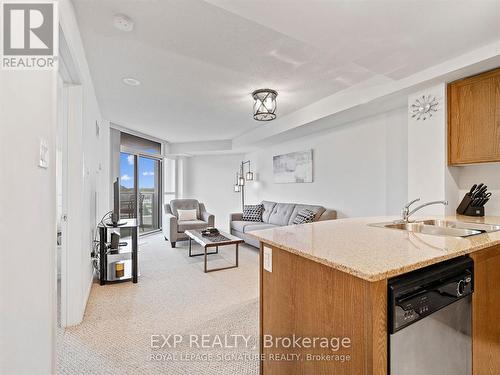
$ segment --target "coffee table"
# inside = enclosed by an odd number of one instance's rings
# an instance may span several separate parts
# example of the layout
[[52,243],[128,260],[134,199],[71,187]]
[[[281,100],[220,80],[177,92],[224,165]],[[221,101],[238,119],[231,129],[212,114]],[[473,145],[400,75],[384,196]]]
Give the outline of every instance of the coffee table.
[[[204,256],[204,273],[227,269],[236,268],[238,267],[238,260],[239,244],[245,242],[241,239],[225,232],[219,232],[219,236],[213,237],[202,235],[200,230],[186,230],[185,233],[189,238],[189,257],[200,256]],[[213,254],[218,254],[218,250],[219,246],[233,245],[234,243],[236,251],[235,256],[235,265],[211,269],[208,269],[207,264],[207,256]],[[192,239],[204,248],[204,253],[196,254],[192,254]],[[207,248],[215,247],[215,251],[209,252]]]

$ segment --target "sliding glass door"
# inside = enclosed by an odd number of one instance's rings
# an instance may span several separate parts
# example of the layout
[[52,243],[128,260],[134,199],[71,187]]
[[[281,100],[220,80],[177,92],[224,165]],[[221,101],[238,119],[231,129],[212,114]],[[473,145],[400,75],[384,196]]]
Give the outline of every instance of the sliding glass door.
[[122,219],[133,218],[138,219],[140,233],[146,233],[158,230],[160,229],[161,197],[161,159],[147,156],[132,152],[122,152],[120,154],[120,215]]
[[160,175],[160,160],[142,156],[138,156],[138,198],[139,196],[138,213],[139,223],[141,232],[148,232],[160,229],[160,208],[161,204]]
[[136,201],[137,196],[136,187],[136,155],[129,153],[121,152],[120,157],[120,218],[123,219],[137,218],[137,208]]

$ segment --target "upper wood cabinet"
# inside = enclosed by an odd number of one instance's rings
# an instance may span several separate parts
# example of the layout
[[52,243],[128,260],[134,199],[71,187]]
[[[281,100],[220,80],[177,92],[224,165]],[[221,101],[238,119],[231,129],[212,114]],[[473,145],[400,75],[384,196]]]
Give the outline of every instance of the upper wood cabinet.
[[489,162],[500,162],[500,68],[448,84],[448,164],[453,165]]

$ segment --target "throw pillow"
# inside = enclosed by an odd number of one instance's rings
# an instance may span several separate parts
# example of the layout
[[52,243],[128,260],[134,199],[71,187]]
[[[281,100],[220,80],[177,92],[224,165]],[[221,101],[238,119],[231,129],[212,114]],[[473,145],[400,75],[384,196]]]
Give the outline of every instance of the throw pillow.
[[245,205],[243,209],[243,213],[242,220],[245,221],[262,222],[262,218],[263,208],[262,204],[258,204],[260,205]]
[[294,220],[293,220],[292,224],[300,224],[309,223],[313,222],[316,214],[312,211],[308,209],[303,209],[298,212],[298,213]]
[[197,220],[197,210],[195,209],[185,210],[179,209],[177,210],[178,216],[178,220],[181,221],[188,221]]

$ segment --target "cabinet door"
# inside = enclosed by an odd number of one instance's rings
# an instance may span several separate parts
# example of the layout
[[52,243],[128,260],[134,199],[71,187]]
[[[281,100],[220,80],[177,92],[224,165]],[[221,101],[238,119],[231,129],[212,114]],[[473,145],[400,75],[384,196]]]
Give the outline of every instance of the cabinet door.
[[448,89],[448,150],[449,164],[463,164],[500,161],[500,68],[496,70],[449,84]]

